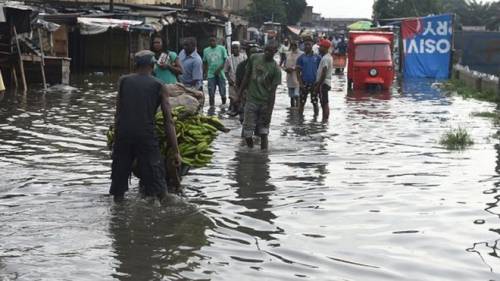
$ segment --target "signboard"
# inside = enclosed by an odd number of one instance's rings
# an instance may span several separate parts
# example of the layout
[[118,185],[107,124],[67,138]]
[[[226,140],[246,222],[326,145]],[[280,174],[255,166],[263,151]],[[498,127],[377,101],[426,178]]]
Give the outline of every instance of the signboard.
[[453,45],[452,43],[453,25],[453,15],[439,15],[420,18],[416,18],[404,20],[401,25],[401,33],[403,41],[403,48],[404,53],[403,58],[403,73],[405,77],[416,78],[428,78],[445,79],[450,77],[450,68]]

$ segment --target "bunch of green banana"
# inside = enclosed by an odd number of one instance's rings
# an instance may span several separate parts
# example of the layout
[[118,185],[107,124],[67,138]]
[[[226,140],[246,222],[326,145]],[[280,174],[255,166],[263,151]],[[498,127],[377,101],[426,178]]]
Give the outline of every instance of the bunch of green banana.
[[[183,164],[195,168],[203,167],[209,164],[212,160],[213,152],[210,147],[217,136],[219,131],[226,132],[230,131],[221,122],[217,117],[201,115],[190,115],[185,113],[182,106],[173,109],[172,114],[175,124],[178,144]],[[160,148],[162,155],[166,155],[169,151],[164,130],[164,119],[161,111],[156,114],[156,133],[159,139]],[[111,125],[107,133],[107,144],[110,149],[112,146],[114,135],[114,129]]]
[[[193,168],[203,167],[209,164],[212,161],[213,151],[209,148],[217,136],[219,131],[228,132],[229,130],[222,124],[218,118],[201,115],[185,115],[181,106],[173,110],[172,114],[175,122],[178,143],[183,165],[184,164]],[[163,130],[163,115],[160,111],[156,116],[157,133],[160,139],[160,143],[162,149],[168,149],[165,147],[165,138]]]

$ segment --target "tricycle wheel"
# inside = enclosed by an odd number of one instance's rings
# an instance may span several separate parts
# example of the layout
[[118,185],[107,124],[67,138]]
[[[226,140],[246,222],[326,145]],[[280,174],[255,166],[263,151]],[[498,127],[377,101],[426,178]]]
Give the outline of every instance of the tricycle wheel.
[[352,86],[353,82],[352,79],[348,79],[348,83],[347,86],[349,90],[351,90],[353,85]]

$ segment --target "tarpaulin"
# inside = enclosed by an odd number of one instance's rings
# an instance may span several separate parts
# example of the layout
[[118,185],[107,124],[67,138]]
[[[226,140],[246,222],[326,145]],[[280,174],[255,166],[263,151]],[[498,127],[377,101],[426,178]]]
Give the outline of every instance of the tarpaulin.
[[461,50],[461,59],[460,63],[469,67],[470,69],[494,75],[498,75],[500,72],[500,32],[486,32],[464,31],[460,31],[454,33],[455,43],[455,49]]
[[301,29],[296,27],[291,26],[287,26],[288,30],[294,34],[299,35],[300,35]]
[[102,33],[106,32],[109,28],[119,28],[128,31],[131,26],[141,25],[143,21],[124,20],[114,19],[96,18],[80,17],[77,19],[80,27],[80,33],[84,35],[93,35]]
[[453,15],[439,15],[420,18],[415,18],[403,20],[401,26],[401,33],[403,40],[404,54],[403,58],[404,72],[403,70],[404,77],[415,78],[429,78],[444,79],[449,78],[452,49]]
[[39,26],[44,29],[50,32],[54,32],[60,28],[60,25],[55,23],[49,22],[41,19],[37,19],[36,24],[38,26]]

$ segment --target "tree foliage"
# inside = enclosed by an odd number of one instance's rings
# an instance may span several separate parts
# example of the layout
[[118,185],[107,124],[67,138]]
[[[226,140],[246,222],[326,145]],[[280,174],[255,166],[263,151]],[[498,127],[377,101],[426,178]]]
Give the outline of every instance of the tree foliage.
[[259,25],[267,21],[271,21],[290,24],[296,24],[300,19],[304,11],[307,4],[305,0],[253,0],[250,4],[248,9],[247,14],[251,22]]
[[307,5],[306,1],[304,0],[283,0],[285,7],[287,18],[287,22],[289,25],[293,25],[297,23],[301,18],[304,12]]
[[376,19],[409,17],[424,16],[432,14],[453,13],[457,16],[456,20],[460,25],[485,26],[489,29],[498,29],[500,22],[500,1],[491,3],[474,0],[375,0],[373,7],[373,17]]

